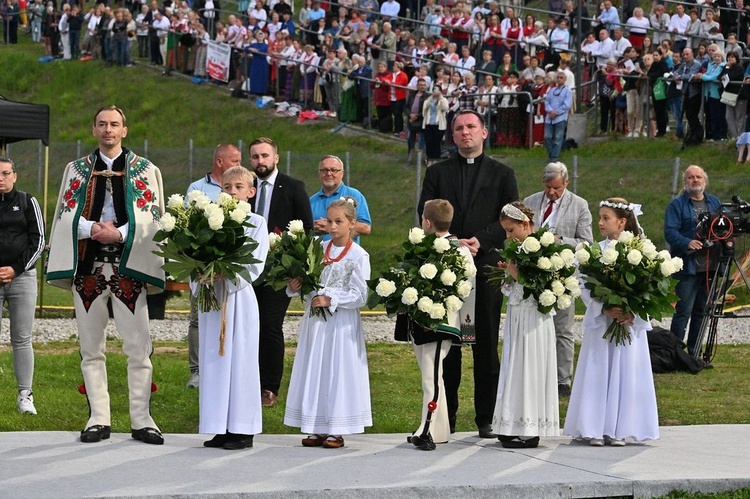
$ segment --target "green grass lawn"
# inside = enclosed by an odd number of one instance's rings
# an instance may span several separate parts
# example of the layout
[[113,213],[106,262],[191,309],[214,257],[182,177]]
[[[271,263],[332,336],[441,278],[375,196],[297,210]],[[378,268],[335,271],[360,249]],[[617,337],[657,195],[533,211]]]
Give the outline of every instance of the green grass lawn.
[[[747,408],[750,404],[750,345],[730,346],[720,345],[714,364],[715,368],[696,375],[681,373],[655,375],[660,425],[731,424],[749,424],[750,418]],[[39,412],[37,416],[22,415],[15,411],[15,382],[9,345],[0,347],[0,404],[6,408],[0,411],[0,431],[59,430],[80,431],[87,418],[88,408],[85,397],[78,393],[78,385],[82,383],[77,346],[73,341],[36,345],[35,402]],[[419,425],[421,398],[420,374],[410,347],[404,344],[368,344],[368,353],[374,424],[369,433],[409,433]],[[184,388],[188,377],[187,362],[187,348],[184,342],[157,343],[153,359],[155,380],[159,390],[152,396],[152,413],[163,430],[169,433],[196,433],[198,425],[198,392]],[[110,341],[107,359],[110,387],[113,432],[129,432],[126,378],[126,363],[118,342]],[[465,348],[464,362],[457,427],[457,431],[474,431],[472,360]],[[264,410],[264,433],[292,433],[298,431],[283,425],[285,398],[295,347],[289,344],[285,361],[285,372],[278,406]],[[567,407],[567,399],[561,399],[561,426]]]

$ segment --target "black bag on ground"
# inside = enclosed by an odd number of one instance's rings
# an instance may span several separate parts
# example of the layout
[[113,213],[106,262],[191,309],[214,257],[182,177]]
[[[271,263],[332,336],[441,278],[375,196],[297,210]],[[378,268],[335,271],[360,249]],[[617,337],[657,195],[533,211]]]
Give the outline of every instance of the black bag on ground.
[[696,374],[703,369],[704,364],[697,359],[688,354],[685,350],[685,344],[680,341],[670,331],[660,327],[655,327],[647,333],[652,370],[653,373],[665,373],[679,371],[684,371]]

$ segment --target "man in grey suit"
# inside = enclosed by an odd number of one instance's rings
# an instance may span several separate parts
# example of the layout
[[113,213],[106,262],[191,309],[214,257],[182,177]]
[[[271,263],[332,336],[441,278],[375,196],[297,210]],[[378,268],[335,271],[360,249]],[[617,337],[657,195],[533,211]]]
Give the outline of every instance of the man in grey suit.
[[[548,227],[558,241],[575,246],[582,241],[593,243],[592,226],[592,217],[586,200],[567,190],[569,179],[566,166],[560,162],[551,162],[544,168],[543,177],[544,190],[531,195],[524,199],[523,203],[534,211],[534,223],[536,227]],[[558,391],[561,396],[570,396],[572,378],[574,351],[573,326],[575,311],[573,306],[565,310],[558,311],[554,317],[556,337],[558,376]]]

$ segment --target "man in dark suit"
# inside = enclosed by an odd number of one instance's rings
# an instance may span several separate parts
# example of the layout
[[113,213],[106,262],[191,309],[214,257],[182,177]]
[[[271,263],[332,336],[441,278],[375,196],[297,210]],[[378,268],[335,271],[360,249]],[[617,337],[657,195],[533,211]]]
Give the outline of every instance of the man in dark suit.
[[[425,201],[432,199],[447,199],[454,208],[454,215],[450,230],[471,252],[478,270],[476,286],[476,344],[472,345],[474,361],[474,383],[475,422],[481,438],[494,438],[491,428],[497,391],[500,364],[498,354],[498,339],[502,294],[488,283],[484,270],[485,265],[496,265],[500,257],[493,249],[502,247],[506,235],[499,222],[501,209],[505,204],[518,200],[519,195],[514,170],[484,155],[483,144],[488,134],[483,118],[474,110],[465,110],[458,113],[452,122],[453,138],[458,148],[458,154],[429,168],[425,176],[417,212],[421,215]],[[444,361],[444,377],[451,430],[455,429],[461,371],[461,348],[453,348]]]
[[[264,217],[267,222],[269,231],[285,230],[291,220],[301,220],[306,231],[312,230],[313,226],[311,206],[303,183],[280,172],[277,168],[279,157],[276,143],[270,138],[261,137],[251,143],[249,149],[251,167],[257,176],[255,184],[257,194],[250,200],[254,212]],[[290,300],[284,290],[276,291],[271,287],[262,283],[254,283],[260,314],[260,335],[259,354],[262,404],[269,407],[276,404],[278,393],[283,372],[284,340],[283,333],[283,323]]]

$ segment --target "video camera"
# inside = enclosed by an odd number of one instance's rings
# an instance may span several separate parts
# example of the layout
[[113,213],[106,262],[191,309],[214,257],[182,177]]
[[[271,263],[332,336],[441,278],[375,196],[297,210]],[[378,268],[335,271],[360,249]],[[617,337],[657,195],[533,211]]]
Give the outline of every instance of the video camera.
[[732,197],[732,203],[723,203],[717,212],[704,213],[699,217],[696,229],[696,234],[697,238],[703,241],[715,242],[729,239],[735,234],[750,233],[750,204],[736,195]]

